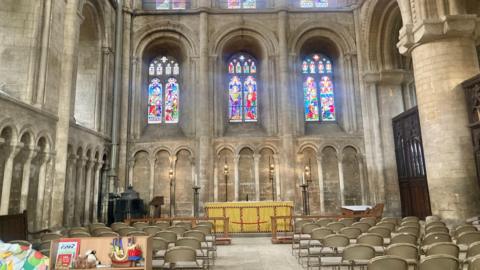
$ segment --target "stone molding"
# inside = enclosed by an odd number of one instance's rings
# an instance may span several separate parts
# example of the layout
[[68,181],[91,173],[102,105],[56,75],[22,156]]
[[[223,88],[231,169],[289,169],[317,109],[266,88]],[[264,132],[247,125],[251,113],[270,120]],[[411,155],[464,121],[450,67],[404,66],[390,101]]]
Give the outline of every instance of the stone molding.
[[399,85],[405,83],[411,82],[413,79],[413,73],[410,71],[398,69],[399,70],[384,70],[377,72],[367,72],[362,75],[366,83],[373,84],[390,84]]

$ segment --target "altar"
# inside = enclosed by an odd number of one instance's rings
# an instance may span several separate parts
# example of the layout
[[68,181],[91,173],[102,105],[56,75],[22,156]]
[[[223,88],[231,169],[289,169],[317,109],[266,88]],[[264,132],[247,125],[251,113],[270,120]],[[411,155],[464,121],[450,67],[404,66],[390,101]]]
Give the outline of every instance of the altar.
[[[294,204],[290,201],[261,201],[259,202],[214,202],[204,204],[205,212],[208,217],[229,217],[229,232],[232,233],[255,232],[272,232],[271,220],[271,216],[289,216],[293,215],[293,210]],[[285,220],[281,219],[277,221],[277,226],[280,231],[291,231],[291,219],[289,218]],[[216,232],[223,232],[223,224],[219,223],[214,225]]]

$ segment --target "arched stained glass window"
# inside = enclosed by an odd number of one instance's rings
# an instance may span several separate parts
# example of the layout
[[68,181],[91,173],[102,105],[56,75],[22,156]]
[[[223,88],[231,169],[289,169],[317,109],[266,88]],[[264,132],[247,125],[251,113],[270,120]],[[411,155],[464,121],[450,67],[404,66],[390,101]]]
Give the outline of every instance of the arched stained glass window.
[[257,61],[251,56],[244,53],[240,53],[230,58],[228,62],[228,83],[229,105],[229,122],[256,122],[258,117],[257,112]]
[[313,54],[304,58],[301,64],[301,68],[303,83],[305,119],[308,122],[323,121],[336,121],[336,112],[334,96],[333,73],[333,68],[332,61],[326,56],[319,54]]
[[149,84],[148,89],[148,124],[169,123],[178,123],[179,115],[179,96],[180,86],[179,82],[180,72],[180,68],[178,63],[174,58],[163,56],[162,57],[158,57],[151,61],[148,71]]
[[171,9],[178,9],[176,10],[186,9],[191,0],[143,0],[143,8],[146,9],[166,10]]
[[255,9],[257,5],[256,0],[227,0],[227,8],[230,9]]
[[329,7],[329,0],[300,0],[300,7],[303,8],[325,8]]

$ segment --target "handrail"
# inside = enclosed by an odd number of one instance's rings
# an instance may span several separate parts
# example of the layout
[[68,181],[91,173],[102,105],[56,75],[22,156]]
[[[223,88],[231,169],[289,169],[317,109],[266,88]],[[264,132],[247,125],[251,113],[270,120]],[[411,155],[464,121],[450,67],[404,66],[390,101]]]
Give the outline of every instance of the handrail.
[[124,222],[129,225],[131,225],[136,222],[146,222],[152,224],[158,221],[166,221],[173,225],[173,221],[187,221],[191,222],[193,228],[199,221],[213,221],[214,224],[213,229],[213,233],[216,234],[216,228],[215,224],[218,220],[223,222],[223,235],[222,237],[226,238],[230,238],[229,233],[229,217],[170,217],[158,218],[146,217],[142,218],[126,219]]

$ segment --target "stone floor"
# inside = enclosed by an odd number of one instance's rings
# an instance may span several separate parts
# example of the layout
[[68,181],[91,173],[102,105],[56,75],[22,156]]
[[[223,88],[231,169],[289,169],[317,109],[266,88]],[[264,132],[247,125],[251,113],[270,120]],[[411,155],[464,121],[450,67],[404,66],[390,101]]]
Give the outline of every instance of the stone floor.
[[231,245],[227,246],[218,246],[217,257],[214,270],[264,270],[298,270],[302,269],[295,258],[291,253],[291,245],[275,245],[271,244],[271,238],[263,237],[258,237],[252,238],[242,237],[240,238],[234,238]]

